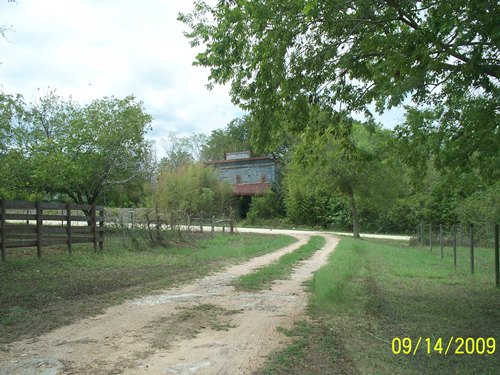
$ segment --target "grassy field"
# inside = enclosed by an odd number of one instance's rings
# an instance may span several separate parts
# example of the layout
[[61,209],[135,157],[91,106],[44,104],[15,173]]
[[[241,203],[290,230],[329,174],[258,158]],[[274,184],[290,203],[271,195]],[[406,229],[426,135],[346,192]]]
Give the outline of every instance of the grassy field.
[[[312,292],[309,309],[310,320],[301,322],[286,334],[294,337],[294,343],[285,350],[273,355],[258,374],[497,374],[500,368],[500,292],[494,285],[493,249],[476,249],[475,275],[470,275],[468,248],[458,248],[458,267],[454,270],[451,249],[447,248],[445,258],[441,259],[438,251],[431,252],[427,249],[413,248],[365,240],[342,239],[329,263],[317,272],[310,284]],[[467,354],[465,345],[459,348],[459,341],[452,341],[446,356],[446,350],[451,337],[472,338],[493,338],[497,341],[495,355]],[[397,352],[399,339],[408,338],[399,355],[392,354],[393,338]],[[469,352],[475,351],[471,344],[476,340],[469,340]],[[466,354],[455,354],[457,350]],[[421,336],[421,343],[416,347]]]
[[104,253],[95,252],[87,245],[75,246],[72,256],[66,253],[64,249],[44,249],[44,254],[41,259],[36,259],[36,250],[30,249],[24,254],[22,249],[10,250],[8,261],[0,263],[0,345],[10,342],[25,336],[34,336],[62,325],[68,324],[80,318],[101,312],[105,308],[130,298],[155,290],[172,286],[202,276],[219,269],[230,263],[236,263],[277,249],[292,243],[295,239],[288,236],[225,235],[219,234],[212,239],[206,238],[174,247],[137,250],[127,249],[122,246],[120,238],[107,241]]
[[300,261],[308,258],[316,251],[323,247],[326,241],[322,236],[312,236],[308,242],[300,247],[296,250],[290,253],[285,254],[276,261],[268,265],[262,267],[251,273],[241,276],[232,283],[238,290],[255,291],[270,287],[273,281],[287,278],[291,273],[295,265]]

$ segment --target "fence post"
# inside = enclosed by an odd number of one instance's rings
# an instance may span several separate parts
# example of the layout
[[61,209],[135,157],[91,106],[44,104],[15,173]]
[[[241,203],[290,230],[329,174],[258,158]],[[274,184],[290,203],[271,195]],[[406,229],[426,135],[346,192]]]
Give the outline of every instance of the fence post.
[[211,222],[211,233],[212,237],[214,235],[215,225],[215,215],[212,215]]
[[430,251],[432,251],[432,225],[433,224],[429,223],[429,241]]
[[99,229],[100,229],[98,233],[99,235],[99,250],[102,251],[103,251],[104,239],[104,214],[105,216],[104,206],[99,212],[99,216],[101,217],[99,221]]
[[42,232],[42,223],[43,225],[42,216],[41,202],[37,201],[36,203],[35,201],[36,213],[36,233],[37,241],[36,239],[37,247],[37,255],[39,259],[41,256],[41,252]]
[[200,212],[200,232],[203,233],[203,212]]
[[1,214],[0,222],[0,226],[1,248],[1,257],[2,261],[6,261],[6,208],[6,204],[4,199],[0,199],[0,216]]
[[495,255],[495,265],[496,283],[496,287],[499,288],[500,286],[500,267],[499,246],[499,224],[495,225],[494,233],[495,239],[494,237]]
[[424,225],[422,221],[420,224],[420,246],[423,247],[423,225]]
[[234,224],[233,217],[231,214],[230,219],[230,233],[233,234],[234,232]]
[[120,212],[120,224],[122,236],[122,243],[124,247],[126,245],[125,236],[125,228],[124,219]]
[[93,237],[94,247],[94,251],[97,251],[98,242],[97,233],[96,213],[96,208],[95,204],[92,204],[91,207],[91,217],[92,227]]
[[457,261],[457,253],[456,248],[457,244],[456,231],[456,226],[457,225],[453,224],[453,250],[454,266],[456,269]]
[[225,216],[223,213],[222,218],[222,232],[225,233]]
[[134,212],[132,208],[131,210],[129,210],[130,215],[131,219],[131,228],[133,231],[134,227]]
[[156,229],[159,231],[161,229],[160,218],[157,210],[156,213]]
[[442,224],[440,224],[439,227],[439,233],[440,249],[441,259],[445,258],[444,257],[443,244],[443,237]]
[[474,274],[474,227],[473,223],[470,223],[470,258],[471,274]]
[[66,207],[67,235],[67,247],[68,251],[71,255],[72,252],[72,248],[71,227],[71,210],[70,203],[66,203]]

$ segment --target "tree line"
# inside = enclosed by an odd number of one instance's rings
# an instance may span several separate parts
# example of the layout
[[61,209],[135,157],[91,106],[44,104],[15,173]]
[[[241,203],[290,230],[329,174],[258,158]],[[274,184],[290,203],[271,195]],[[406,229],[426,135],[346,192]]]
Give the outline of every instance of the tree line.
[[[213,6],[197,0],[192,11],[177,17],[190,28],[186,34],[192,45],[202,47],[194,63],[209,68],[209,85],[230,84],[232,101],[248,114],[207,135],[169,136],[164,158],[156,163],[145,135],[152,119],[134,97],[99,99],[83,106],[49,92],[34,103],[26,103],[22,96],[0,94],[0,157],[1,195],[7,197],[70,199],[75,202],[100,202],[112,205],[158,205],[186,212],[224,210],[230,200],[229,187],[218,182],[214,171],[202,163],[223,158],[224,152],[249,149],[256,155],[271,154],[280,162],[281,183],[265,196],[254,198],[242,214],[252,221],[279,217],[290,223],[343,229],[394,232],[414,231],[420,221],[448,224],[461,220],[499,222],[500,156],[499,35],[497,29],[498,1],[492,0],[426,1],[271,1],[262,2],[220,1]],[[405,110],[404,120],[392,131],[374,122],[372,111],[381,113],[395,106]],[[354,120],[362,114],[366,120]]]
[[[445,223],[477,216],[484,220],[498,221],[500,166],[500,120],[499,116],[500,42],[496,21],[500,6],[497,0],[421,1],[284,1],[273,0],[265,2],[221,1],[212,6],[202,1],[196,1],[190,13],[179,14],[178,19],[190,28],[186,35],[193,47],[202,47],[193,63],[209,68],[209,87],[218,84],[230,84],[232,101],[252,114],[251,138],[253,146],[270,151],[281,150],[286,159],[284,203],[289,219],[325,225],[350,220],[355,233],[360,224],[382,230],[407,230],[420,219]],[[373,111],[381,112],[398,106],[405,110],[405,120],[391,133],[373,125]],[[351,119],[354,113],[363,114],[367,120],[362,125]]]

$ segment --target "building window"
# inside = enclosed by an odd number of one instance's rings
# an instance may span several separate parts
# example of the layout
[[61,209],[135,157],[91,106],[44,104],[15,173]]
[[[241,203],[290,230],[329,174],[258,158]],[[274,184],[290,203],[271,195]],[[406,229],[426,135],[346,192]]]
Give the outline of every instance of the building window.
[[241,180],[241,176],[240,175],[236,175],[236,183],[241,183],[242,181]]

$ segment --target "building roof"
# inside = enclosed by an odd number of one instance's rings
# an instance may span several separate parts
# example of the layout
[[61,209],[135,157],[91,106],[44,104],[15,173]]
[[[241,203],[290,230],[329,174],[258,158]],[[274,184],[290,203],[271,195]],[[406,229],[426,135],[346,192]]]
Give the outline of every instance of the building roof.
[[263,182],[265,183],[253,183],[237,184],[233,184],[233,195],[250,196],[259,195],[263,195],[270,187],[270,183]]
[[207,164],[216,164],[235,163],[245,163],[249,161],[263,160],[267,160],[271,161],[276,162],[272,157],[267,156],[264,156],[260,157],[253,157],[240,159],[222,160],[208,162]]

